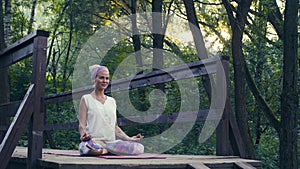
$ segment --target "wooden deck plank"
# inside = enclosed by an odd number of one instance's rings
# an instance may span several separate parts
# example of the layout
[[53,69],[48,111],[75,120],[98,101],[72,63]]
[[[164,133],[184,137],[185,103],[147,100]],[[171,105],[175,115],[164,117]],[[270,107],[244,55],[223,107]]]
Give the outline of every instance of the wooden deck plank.
[[192,163],[187,165],[190,165],[188,166],[194,169],[211,169],[209,167],[202,163]]
[[[75,153],[78,151],[69,150],[65,150],[43,149],[43,153],[42,157],[39,161],[39,165],[43,166],[44,168],[67,169],[78,169],[76,168],[85,169],[133,169],[137,168],[150,169],[160,168],[165,169],[208,169],[206,168],[215,169],[220,169],[233,168],[234,163],[246,163],[253,166],[255,168],[261,168],[261,162],[256,160],[242,159],[238,157],[234,156],[214,156],[210,155],[206,156],[200,155],[182,155],[160,154],[162,156],[167,157],[164,159],[107,159],[96,157],[92,157],[72,156],[52,154],[46,152],[54,152],[58,153],[63,152]],[[22,162],[22,158],[25,163],[27,156],[27,148],[21,147],[17,147],[15,150],[11,160],[11,162]]]
[[249,164],[245,162],[235,162],[234,165],[236,165],[238,168],[243,169],[255,169],[255,167],[254,167]]

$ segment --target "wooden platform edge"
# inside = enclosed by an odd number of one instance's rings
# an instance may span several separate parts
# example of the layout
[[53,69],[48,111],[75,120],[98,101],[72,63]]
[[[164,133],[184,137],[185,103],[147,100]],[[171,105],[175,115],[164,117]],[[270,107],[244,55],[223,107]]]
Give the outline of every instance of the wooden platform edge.
[[[63,155],[59,155],[56,153],[63,152],[69,152],[74,154],[78,150],[67,150],[47,149],[43,149],[43,153],[42,158],[37,161],[38,167],[40,169],[72,169],[76,168],[95,169],[136,169],[140,168],[147,169],[171,168],[178,169],[232,169],[240,168],[245,169],[251,169],[255,168],[260,169],[262,168],[262,163],[257,160],[243,159],[236,156],[232,156],[196,155],[187,155],[165,154],[160,154],[166,157],[165,159],[121,159],[123,160],[115,159],[107,159],[96,157],[69,156]],[[14,152],[10,161],[10,165],[7,169],[26,169],[27,153],[27,147],[17,147]],[[48,152],[56,152],[52,154]]]

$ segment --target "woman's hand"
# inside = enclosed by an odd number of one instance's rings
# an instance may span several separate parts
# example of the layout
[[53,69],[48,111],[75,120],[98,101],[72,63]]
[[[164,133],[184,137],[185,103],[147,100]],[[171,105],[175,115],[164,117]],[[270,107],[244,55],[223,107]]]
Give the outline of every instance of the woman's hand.
[[136,141],[137,142],[144,138],[145,137],[140,134],[138,134],[129,138],[129,141]]
[[116,135],[123,140],[129,141],[133,141],[137,142],[144,138],[145,137],[140,134],[134,135],[136,136],[129,137],[117,124],[116,122],[115,131]]
[[80,140],[83,141],[88,141],[92,139],[91,135],[89,135],[85,133],[84,135],[80,137]]

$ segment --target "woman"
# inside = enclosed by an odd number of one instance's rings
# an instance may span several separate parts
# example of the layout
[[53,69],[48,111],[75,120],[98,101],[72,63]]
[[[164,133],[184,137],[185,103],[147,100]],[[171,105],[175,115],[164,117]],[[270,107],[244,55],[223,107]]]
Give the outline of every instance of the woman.
[[[89,67],[91,74],[91,78],[94,83],[94,90],[92,93],[88,94],[82,96],[79,106],[79,129],[81,142],[79,146],[79,150],[81,155],[98,155],[105,154],[109,152],[115,154],[135,155],[143,153],[144,149],[143,145],[137,142],[141,140],[144,137],[140,134],[130,137],[119,127],[117,123],[116,108],[116,103],[114,98],[105,95],[104,91],[108,87],[109,83],[109,71],[107,67],[98,65],[94,65]],[[123,140],[116,140],[116,136]]]

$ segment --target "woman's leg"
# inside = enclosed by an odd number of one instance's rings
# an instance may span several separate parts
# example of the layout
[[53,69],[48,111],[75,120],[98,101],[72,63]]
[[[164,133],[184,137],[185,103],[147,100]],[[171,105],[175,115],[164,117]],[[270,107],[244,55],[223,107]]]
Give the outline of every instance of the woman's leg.
[[80,155],[95,156],[104,155],[102,154],[107,154],[107,150],[101,146],[101,145],[94,142],[95,141],[89,140],[91,141],[81,142],[79,145],[79,149]]
[[117,140],[119,141],[106,142],[106,148],[108,151],[109,152],[118,155],[136,155],[143,154],[144,152],[144,147],[141,143],[129,141],[125,141]]

